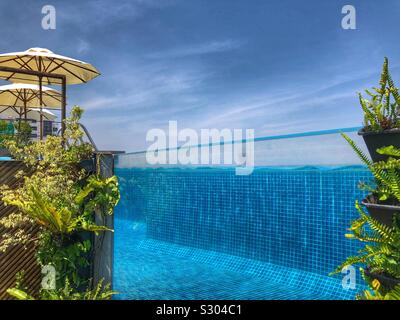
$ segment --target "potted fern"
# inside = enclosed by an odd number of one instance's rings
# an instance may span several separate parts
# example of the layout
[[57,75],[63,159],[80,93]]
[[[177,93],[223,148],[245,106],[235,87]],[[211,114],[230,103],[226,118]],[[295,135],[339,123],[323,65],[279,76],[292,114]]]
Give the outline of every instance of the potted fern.
[[372,183],[360,182],[360,187],[364,190],[368,191],[369,195],[361,203],[367,208],[370,215],[379,222],[388,226],[392,226],[394,215],[400,212],[400,149],[393,146],[384,147],[377,149],[377,153],[389,158],[385,161],[381,161],[373,163],[354,142],[347,135],[343,134],[341,135],[343,136],[361,160],[369,169],[375,178]]
[[364,211],[357,201],[356,207],[360,215],[358,219],[352,221],[349,234],[346,234],[346,238],[357,240],[365,244],[365,246],[359,250],[358,255],[348,257],[332,274],[340,273],[346,267],[354,265],[359,265],[363,278],[372,290],[366,290],[361,294],[357,296],[358,299],[377,300],[400,300],[400,219],[395,219],[395,224],[391,227],[386,226],[364,212]]
[[374,162],[382,161],[388,159],[387,155],[377,153],[376,150],[384,146],[392,145],[400,148],[400,117],[399,113],[400,103],[400,95],[389,72],[388,58],[385,57],[378,89],[373,87],[373,91],[365,90],[366,94],[371,98],[369,100],[363,97],[360,92],[359,98],[362,109],[364,113],[364,127],[359,131],[359,135],[362,135],[371,157]]

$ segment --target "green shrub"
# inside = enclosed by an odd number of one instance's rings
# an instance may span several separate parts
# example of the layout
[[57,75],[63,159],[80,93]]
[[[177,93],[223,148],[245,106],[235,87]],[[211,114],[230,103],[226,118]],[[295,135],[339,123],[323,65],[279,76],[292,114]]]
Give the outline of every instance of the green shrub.
[[[83,291],[78,291],[72,287],[68,279],[66,279],[64,286],[59,289],[53,290],[41,290],[39,298],[41,300],[109,300],[117,292],[110,290],[110,284],[104,285],[102,280],[92,289],[88,288]],[[35,298],[27,293],[25,290],[17,286],[16,287],[8,289],[7,292],[9,294],[13,297],[19,300],[35,300]]]
[[[95,174],[89,175],[80,165],[81,161],[91,158],[93,154],[93,150],[90,144],[82,142],[83,133],[80,128],[79,121],[83,111],[78,107],[74,107],[71,112],[71,116],[65,120],[66,129],[63,137],[49,135],[45,141],[37,141],[26,144],[17,139],[11,139],[4,141],[5,145],[15,159],[23,161],[32,172],[29,176],[19,172],[16,177],[23,177],[23,183],[15,188],[1,186],[0,193],[4,204],[18,207],[19,212],[0,219],[0,226],[8,230],[0,240],[0,251],[5,251],[16,245],[27,245],[33,242],[38,249],[37,256],[38,261],[41,266],[51,265],[57,270],[56,282],[57,290],[63,287],[75,297],[79,297],[79,288],[88,283],[88,279],[82,278],[80,270],[88,266],[91,248],[90,241],[82,240],[81,233],[97,233],[111,230],[106,227],[95,223],[95,214],[112,214],[114,207],[120,199],[117,177],[103,178]],[[26,231],[28,226],[39,227],[39,235],[33,235]],[[85,297],[91,297],[91,292],[87,291]],[[54,297],[62,291],[53,291]]]
[[22,146],[26,145],[30,142],[31,138],[32,129],[30,125],[27,121],[23,120],[16,120],[14,123],[15,134],[14,134],[16,141],[17,144]]
[[5,142],[8,140],[13,136],[14,132],[14,128],[11,122],[4,120],[0,119],[0,148],[5,148]]

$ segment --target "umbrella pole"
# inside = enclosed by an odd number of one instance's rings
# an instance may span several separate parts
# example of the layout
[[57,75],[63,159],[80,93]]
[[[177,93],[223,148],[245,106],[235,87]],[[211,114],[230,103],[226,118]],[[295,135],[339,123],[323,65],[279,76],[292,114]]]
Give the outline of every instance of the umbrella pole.
[[65,75],[62,79],[62,101],[61,120],[61,135],[63,140],[64,140],[64,136],[66,125],[65,127],[66,109],[66,79]]
[[18,123],[18,133],[20,133],[21,124],[22,118],[22,114],[23,112],[21,107],[20,109]]
[[43,118],[42,107],[43,103],[42,96],[42,76],[39,76],[39,90],[40,108],[40,140],[43,140]]
[[21,135],[20,132],[21,134],[21,128],[22,114],[23,110],[22,112],[22,108],[20,108],[18,123],[17,132],[17,139],[18,143],[19,143]]
[[27,98],[26,89],[24,92],[24,100],[23,98],[24,106],[24,119],[26,123],[27,117]]

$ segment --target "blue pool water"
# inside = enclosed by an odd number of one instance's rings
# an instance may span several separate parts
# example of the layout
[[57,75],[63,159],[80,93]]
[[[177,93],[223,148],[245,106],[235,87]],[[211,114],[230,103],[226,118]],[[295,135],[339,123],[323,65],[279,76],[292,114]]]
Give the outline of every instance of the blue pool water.
[[360,244],[345,238],[344,234],[351,220],[357,216],[353,200],[363,198],[363,193],[356,188],[359,181],[370,179],[370,173],[362,167],[353,166],[340,168],[313,167],[291,168],[258,168],[249,176],[236,176],[234,169],[154,169],[116,168],[116,174],[119,178],[122,198],[115,212],[114,289],[118,291],[117,299],[352,299],[362,289],[362,280],[357,276],[357,289],[343,289],[341,276],[328,277],[329,273],[348,256],[356,253]]

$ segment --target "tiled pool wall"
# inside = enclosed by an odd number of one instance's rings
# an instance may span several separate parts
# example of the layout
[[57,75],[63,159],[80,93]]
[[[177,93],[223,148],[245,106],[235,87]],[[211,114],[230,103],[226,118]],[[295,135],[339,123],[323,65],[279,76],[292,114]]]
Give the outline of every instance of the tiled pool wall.
[[188,168],[174,169],[152,169],[116,168],[115,172],[120,181],[122,197],[115,214],[118,219],[146,222],[147,227],[146,234],[148,238],[188,247],[209,250],[319,274],[325,276],[348,256],[355,254],[360,244],[344,237],[350,221],[358,216],[354,206],[354,200],[363,198],[363,193],[357,187],[358,181],[371,179],[370,173],[366,169],[357,166],[338,168],[305,168],[285,169],[257,168],[250,176],[236,176],[234,169],[192,169]]

